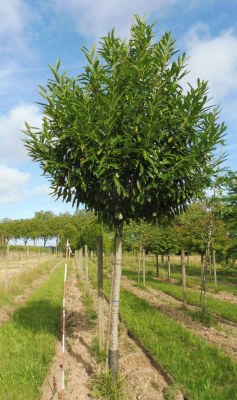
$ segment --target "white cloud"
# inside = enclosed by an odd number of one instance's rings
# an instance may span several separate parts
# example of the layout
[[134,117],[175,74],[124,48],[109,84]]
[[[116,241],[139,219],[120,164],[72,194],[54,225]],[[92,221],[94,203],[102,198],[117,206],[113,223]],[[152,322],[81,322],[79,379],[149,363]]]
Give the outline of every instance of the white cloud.
[[228,95],[237,91],[237,38],[231,29],[229,30],[222,31],[219,36],[211,37],[208,27],[203,24],[197,24],[187,33],[186,40],[187,53],[190,57],[188,64],[188,69],[191,71],[187,78],[190,83],[194,83],[198,77],[209,81],[210,93],[218,102]]
[[0,116],[0,155],[1,163],[7,164],[12,163],[23,161],[27,158],[27,152],[22,141],[23,136],[22,129],[25,129],[25,121],[29,122],[33,126],[41,126],[42,121],[42,117],[39,110],[37,106],[28,104],[21,104],[12,109],[7,115]]
[[27,192],[27,186],[30,176],[30,174],[23,172],[13,168],[9,168],[4,166],[0,166],[0,204],[4,205],[9,204],[17,203],[25,197]]
[[3,36],[9,35],[18,34],[22,32],[28,15],[28,11],[26,5],[23,0],[12,0],[10,1],[4,0],[1,2],[0,13],[0,18],[1,22],[0,27],[0,35]]
[[32,18],[32,14],[29,9],[29,8],[24,0],[2,0],[0,10],[0,52],[3,53],[11,53],[13,54],[27,51],[27,36],[25,32],[27,25]]
[[160,17],[162,12],[166,10],[171,6],[179,2],[176,0],[137,0],[137,2],[125,0],[96,0],[98,1],[90,0],[59,0],[52,2],[57,8],[72,15],[75,19],[78,31],[86,37],[97,39],[107,33],[114,26],[117,34],[124,36],[127,35],[129,31],[131,23],[132,15],[136,14],[145,15],[149,10],[149,15],[155,12],[159,12]]

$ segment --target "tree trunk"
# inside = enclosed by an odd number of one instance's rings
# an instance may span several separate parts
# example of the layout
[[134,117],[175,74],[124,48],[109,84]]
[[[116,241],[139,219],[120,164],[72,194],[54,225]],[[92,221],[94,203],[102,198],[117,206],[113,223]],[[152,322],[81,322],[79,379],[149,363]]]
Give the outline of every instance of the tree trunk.
[[111,318],[110,338],[109,353],[109,367],[112,373],[113,377],[116,381],[118,373],[118,335],[119,313],[119,305],[120,291],[121,271],[122,249],[122,227],[116,232],[115,241],[115,250],[114,271],[114,275],[112,293]]
[[9,278],[8,274],[9,264],[9,245],[7,245],[6,259],[5,263],[4,280],[4,287],[5,291],[8,291],[8,280]]
[[103,245],[102,236],[97,237],[97,287],[98,309],[98,336],[99,350],[102,350],[104,346],[104,320],[103,299]]
[[142,252],[142,246],[139,246],[139,255],[138,270],[138,284],[140,281],[140,276],[141,266]]
[[186,302],[187,304],[186,297],[186,274],[185,257],[185,253],[183,248],[181,251],[181,259],[182,275],[182,287],[183,301],[183,305],[186,309]]
[[164,256],[162,253],[161,258],[162,272],[164,278]]
[[171,273],[170,268],[171,264],[170,259],[170,254],[167,255],[167,260],[168,274],[168,279],[172,278],[171,277]]
[[156,254],[156,275],[158,278],[159,274],[159,263],[158,254]]
[[89,276],[88,271],[88,247],[86,244],[84,248],[85,254],[85,272],[86,284],[88,285],[89,278],[88,274]]
[[203,275],[201,291],[200,302],[200,306],[202,306],[203,312],[206,312],[206,302],[207,284],[207,276],[208,266],[210,262],[210,252],[211,242],[212,226],[210,226],[208,231],[208,235],[206,247],[206,253],[204,265]]
[[204,264],[204,255],[205,254],[201,253],[201,283],[203,278]]
[[217,290],[217,281],[216,266],[216,260],[215,256],[216,252],[217,251],[213,250],[212,253],[213,266],[214,280],[215,287]]

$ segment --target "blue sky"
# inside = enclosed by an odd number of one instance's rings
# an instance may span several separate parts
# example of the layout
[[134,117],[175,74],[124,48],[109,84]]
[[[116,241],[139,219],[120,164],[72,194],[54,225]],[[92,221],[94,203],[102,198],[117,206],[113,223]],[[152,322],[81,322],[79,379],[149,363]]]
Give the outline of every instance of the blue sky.
[[31,218],[37,210],[51,210],[56,214],[67,211],[74,212],[70,205],[54,200],[51,196],[48,181],[42,176],[39,167],[30,161],[22,142],[24,123],[26,119],[32,126],[40,126],[42,109],[35,103],[40,100],[38,85],[44,85],[50,76],[48,65],[55,65],[57,58],[61,60],[62,70],[67,69],[71,75],[78,75],[86,62],[80,49],[83,45],[89,48],[112,28],[122,37],[128,36],[133,14],[146,15],[149,22],[156,22],[157,39],[166,31],[171,31],[181,53],[185,51],[189,57],[188,68],[190,72],[187,79],[193,85],[198,77],[209,80],[209,93],[212,98],[212,102],[221,106],[221,120],[225,121],[228,127],[226,139],[227,145],[225,149],[228,155],[225,165],[233,170],[237,170],[237,137],[237,0],[140,0],[136,1],[116,0],[1,0],[0,15],[0,220],[4,218]]

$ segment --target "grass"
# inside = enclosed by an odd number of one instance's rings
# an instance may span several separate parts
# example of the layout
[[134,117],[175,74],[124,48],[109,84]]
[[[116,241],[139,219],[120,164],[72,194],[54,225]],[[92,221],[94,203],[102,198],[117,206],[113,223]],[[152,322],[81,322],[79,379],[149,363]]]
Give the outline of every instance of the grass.
[[124,391],[124,379],[120,376],[118,376],[117,380],[114,379],[111,373],[112,372],[99,372],[94,378],[91,383],[92,395],[96,397],[97,398],[105,400],[124,400],[126,399]]
[[42,263],[36,268],[28,270],[26,274],[24,272],[14,278],[10,279],[9,283],[9,287],[7,291],[4,290],[4,284],[0,285],[0,308],[13,303],[15,296],[21,294],[23,290],[29,286],[33,281],[37,279],[41,276],[50,272],[50,271],[58,261],[58,259],[54,260],[47,261]]
[[[213,313],[236,323],[237,323],[237,304],[231,303],[227,301],[216,299],[217,298],[208,297],[207,293],[207,307],[209,312]],[[158,289],[171,296],[178,300],[182,301],[182,287],[176,285],[170,284],[164,281],[160,281],[154,280],[149,274],[146,279],[146,285]],[[200,302],[200,293],[187,289],[186,293],[187,295],[187,303],[194,305],[199,306]],[[124,269],[123,274],[136,282],[137,280],[137,275],[136,273],[126,269]]]
[[90,347],[90,349],[91,353],[96,360],[99,364],[105,363],[106,359],[106,350],[105,346],[104,348],[100,350],[99,345],[99,341],[97,336],[93,338],[92,343]]
[[[236,270],[232,268],[225,268],[219,264],[217,264],[217,291],[226,291],[237,295],[237,279]],[[200,286],[201,282],[201,277],[200,256],[194,255],[190,257],[190,265],[186,269],[187,277],[186,275],[187,283],[187,287]],[[171,264],[171,277],[177,279],[179,285],[182,280],[180,261],[180,257],[176,256],[174,258],[175,262],[174,266]],[[146,256],[146,265],[147,273],[149,270],[153,276],[156,272],[154,257],[150,256]],[[215,284],[214,285],[213,271],[211,277],[209,272],[207,278],[208,280],[208,290],[216,291]],[[134,270],[134,260],[132,256],[129,256],[124,263],[125,267]],[[167,266],[162,267],[159,258],[159,266],[160,276],[161,276],[167,279]],[[136,265],[138,265],[138,260],[136,260]]]
[[[134,336],[138,338],[144,347],[149,351],[152,356],[167,372],[173,376],[175,387],[185,388],[182,390],[190,400],[228,400],[237,398],[237,390],[236,381],[237,365],[225,354],[212,345],[190,332],[179,323],[172,320],[158,311],[146,302],[127,291],[123,289],[121,291],[120,310],[123,321]],[[96,274],[95,269],[92,265],[90,269],[90,275],[94,285],[96,282]],[[110,282],[105,276],[104,283],[104,290],[108,295]],[[167,398],[170,398],[171,393],[167,393]]]
[[123,319],[130,331],[137,337],[153,356],[175,379],[179,384],[183,385],[187,388],[190,398],[201,400],[224,400],[237,398],[237,389],[235,380],[237,371],[237,365],[228,357],[213,346],[207,344],[207,343],[164,315],[158,312],[144,300],[138,298],[126,290],[122,290],[120,308]]
[[59,329],[59,323],[62,306],[63,282],[63,268],[59,268],[47,281],[43,283],[25,303],[14,313],[12,318],[9,322],[5,323],[0,326],[0,346],[1,350],[0,367],[0,399],[9,400],[39,400],[41,396],[41,392],[40,388],[48,371],[49,365],[55,352],[56,339]]
[[97,313],[94,308],[94,304],[93,299],[88,289],[88,285],[81,280],[80,281],[80,289],[82,292],[82,299],[83,305],[85,309],[85,323],[88,328],[95,326],[97,317]]

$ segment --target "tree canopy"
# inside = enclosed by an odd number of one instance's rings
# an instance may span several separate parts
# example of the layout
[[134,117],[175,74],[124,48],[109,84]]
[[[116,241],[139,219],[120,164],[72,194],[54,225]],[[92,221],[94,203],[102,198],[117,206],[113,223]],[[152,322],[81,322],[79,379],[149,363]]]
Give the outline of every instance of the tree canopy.
[[52,76],[45,87],[40,86],[40,93],[44,100],[42,104],[44,117],[42,126],[39,130],[26,124],[26,134],[25,145],[32,159],[40,164],[44,174],[49,177],[54,195],[78,206],[81,202],[88,209],[93,210],[105,223],[116,226],[131,219],[137,220],[143,218],[148,221],[158,217],[162,214],[171,215],[185,208],[190,201],[200,196],[201,192],[209,185],[211,176],[220,162],[214,154],[215,146],[223,141],[224,123],[218,123],[219,109],[208,104],[207,83],[198,79],[196,88],[190,85],[186,92],[183,88],[181,82],[186,73],[186,54],[178,55],[171,34],[166,32],[159,41],[155,41],[154,25],[149,24],[137,16],[131,31],[130,39],[126,41],[116,36],[113,29],[107,36],[102,38],[98,48],[93,47],[91,51],[82,48],[88,63],[81,74],[75,77],[69,77],[66,72],[59,74],[60,62],[54,67],[50,66]]

